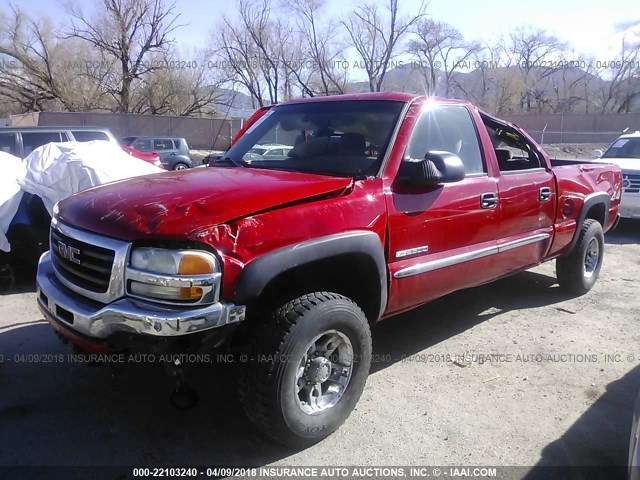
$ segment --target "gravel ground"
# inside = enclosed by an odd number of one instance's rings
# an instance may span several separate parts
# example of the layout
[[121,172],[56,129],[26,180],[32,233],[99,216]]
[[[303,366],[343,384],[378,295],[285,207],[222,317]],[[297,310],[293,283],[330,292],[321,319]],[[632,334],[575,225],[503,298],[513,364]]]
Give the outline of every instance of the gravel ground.
[[609,144],[601,143],[582,143],[580,144],[564,143],[562,144],[548,144],[543,146],[551,158],[564,159],[577,159],[588,160],[592,159],[591,152],[596,149],[602,150],[603,152],[608,148]]
[[[359,405],[341,429],[322,443],[300,452],[280,448],[256,432],[243,417],[234,393],[234,365],[198,365],[190,369],[192,384],[200,393],[200,405],[188,412],[177,411],[167,402],[172,383],[154,365],[128,364],[127,369],[85,365],[67,359],[71,350],[57,339],[36,308],[32,282],[22,282],[19,292],[0,296],[0,465],[322,465],[625,465],[632,408],[640,382],[640,335],[637,325],[640,302],[635,281],[640,275],[639,247],[640,223],[623,222],[616,232],[607,235],[606,256],[599,281],[591,292],[579,298],[569,298],[557,289],[553,262],[486,286],[455,293],[423,307],[380,323],[373,331],[374,365]],[[528,468],[514,475],[522,478]],[[61,357],[62,362],[43,362]]]

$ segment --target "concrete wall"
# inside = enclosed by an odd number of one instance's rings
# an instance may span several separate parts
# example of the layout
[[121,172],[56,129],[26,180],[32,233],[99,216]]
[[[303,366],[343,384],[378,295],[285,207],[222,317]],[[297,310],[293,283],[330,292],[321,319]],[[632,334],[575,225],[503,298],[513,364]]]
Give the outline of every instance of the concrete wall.
[[232,138],[242,126],[242,120],[236,119],[219,119],[146,115],[111,113],[49,112],[40,112],[10,116],[13,126],[71,126],[75,125],[107,127],[118,138],[131,135],[161,135],[185,137],[191,149],[207,149],[226,150]]

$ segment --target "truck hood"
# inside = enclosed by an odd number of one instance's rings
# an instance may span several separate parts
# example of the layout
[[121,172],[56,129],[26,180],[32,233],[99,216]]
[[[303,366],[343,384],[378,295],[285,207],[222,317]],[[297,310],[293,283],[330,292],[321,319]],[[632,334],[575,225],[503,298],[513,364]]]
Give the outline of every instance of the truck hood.
[[340,192],[352,183],[352,178],[334,177],[293,172],[234,167],[230,168],[215,167],[163,173],[115,182],[83,191],[60,202],[58,206],[58,218],[69,225],[97,233],[130,241],[146,238],[184,240],[186,235],[200,228],[224,223],[267,210]]
[[611,163],[616,165],[620,167],[622,171],[629,170],[636,171],[640,170],[640,159],[636,158],[624,158],[612,157],[610,158],[603,158],[595,160],[597,162],[602,162]]

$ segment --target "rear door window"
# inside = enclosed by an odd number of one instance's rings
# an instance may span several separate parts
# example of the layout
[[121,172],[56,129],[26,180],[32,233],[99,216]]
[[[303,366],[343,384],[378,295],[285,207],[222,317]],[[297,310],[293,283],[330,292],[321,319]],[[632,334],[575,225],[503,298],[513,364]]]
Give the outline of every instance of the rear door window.
[[150,152],[151,150],[151,140],[149,139],[148,139],[141,138],[137,139],[132,143],[129,145],[133,148],[143,152]]
[[103,140],[108,141],[110,140],[107,134],[103,132],[97,131],[71,131],[76,141],[81,142],[85,142],[97,140]]
[[0,133],[0,151],[13,155],[17,155],[16,146],[16,137],[15,133]]
[[159,150],[170,150],[175,149],[173,142],[169,139],[154,139],[154,149]]
[[51,142],[61,142],[61,136],[59,132],[25,132],[21,134],[23,143],[24,155],[25,156],[29,155],[33,150],[41,146]]

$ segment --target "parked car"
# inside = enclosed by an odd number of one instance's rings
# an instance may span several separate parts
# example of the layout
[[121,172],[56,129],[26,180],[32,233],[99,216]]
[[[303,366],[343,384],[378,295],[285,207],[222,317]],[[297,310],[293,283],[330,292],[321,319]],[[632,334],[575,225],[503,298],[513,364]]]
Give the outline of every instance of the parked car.
[[51,142],[62,142],[73,141],[84,142],[96,140],[103,140],[112,142],[117,144],[118,142],[109,129],[98,127],[76,126],[32,126],[28,127],[0,127],[0,150],[21,158],[26,158],[34,149]]
[[622,199],[620,207],[620,214],[622,218],[640,219],[640,130],[636,132],[622,135],[602,154],[601,159],[606,162],[616,164],[621,168],[623,177],[623,190]]
[[284,160],[288,158],[288,153],[294,148],[292,146],[274,143],[265,143],[257,145],[251,149],[243,156],[243,160],[249,163],[256,160]]
[[[372,357],[370,325],[460,289],[477,286],[555,259],[559,286],[576,295],[585,294],[596,283],[604,257],[604,234],[616,223],[622,187],[621,171],[616,165],[596,164],[554,166],[543,149],[521,128],[480,111],[467,102],[388,92],[311,98],[283,103],[258,112],[216,166],[181,176],[146,177],[93,188],[58,203],[51,227],[52,249],[40,259],[37,277],[37,303],[54,330],[83,350],[100,353],[117,350],[183,353],[221,347],[240,354],[239,398],[249,419],[277,441],[300,447],[320,441],[338,428],[353,410],[366,384]],[[300,139],[285,159],[245,162],[243,156],[282,130]],[[190,391],[180,382],[173,401]]]
[[127,136],[122,138],[122,144],[136,149],[142,152],[156,152],[160,157],[161,161],[167,170],[181,170],[193,167],[193,162],[189,155],[189,150],[188,145],[185,139],[180,137]]
[[130,155],[136,158],[143,160],[156,166],[160,168],[165,169],[165,168],[160,159],[160,156],[156,152],[152,152],[148,153],[138,151],[134,148],[124,145],[120,145],[122,149]]

